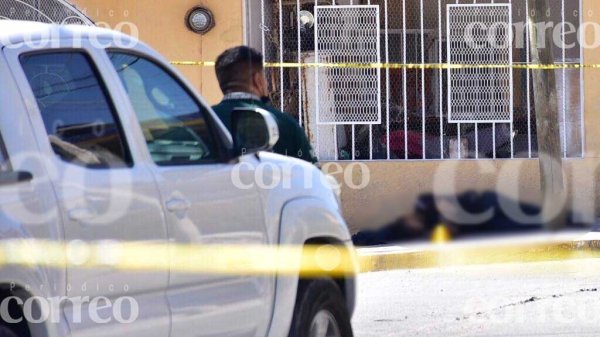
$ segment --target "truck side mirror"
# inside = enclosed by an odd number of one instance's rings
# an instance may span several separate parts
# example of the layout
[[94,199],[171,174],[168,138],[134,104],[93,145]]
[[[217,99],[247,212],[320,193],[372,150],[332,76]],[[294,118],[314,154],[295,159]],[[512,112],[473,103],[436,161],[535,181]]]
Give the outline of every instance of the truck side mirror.
[[234,143],[236,151],[239,155],[242,155],[272,150],[279,139],[279,128],[273,116],[266,110],[258,108],[237,108],[232,113],[232,127]]

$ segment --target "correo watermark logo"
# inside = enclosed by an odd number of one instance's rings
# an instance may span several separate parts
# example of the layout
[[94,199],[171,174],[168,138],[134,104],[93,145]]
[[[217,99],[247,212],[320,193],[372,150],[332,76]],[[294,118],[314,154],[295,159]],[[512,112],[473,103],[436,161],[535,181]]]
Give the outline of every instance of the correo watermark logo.
[[552,42],[556,48],[568,50],[576,48],[593,49],[600,47],[600,23],[589,21],[584,21],[578,26],[571,22],[565,21],[558,22],[546,21],[535,22],[528,25],[528,22],[516,22],[511,25],[506,22],[496,22],[492,23],[475,21],[466,25],[463,32],[464,42],[468,47],[474,50],[489,49],[506,49],[511,42],[516,49],[526,49],[529,45],[526,39],[532,34],[537,31],[537,46],[531,46],[540,49],[547,48],[544,36],[549,29],[552,33]]
[[140,43],[139,39],[140,33],[138,26],[135,23],[127,21],[123,21],[112,26],[105,22],[97,22],[96,27],[112,30],[122,33],[122,34],[109,35],[105,30],[88,30],[75,25],[65,26],[54,25],[51,29],[27,31],[23,33],[13,35],[9,34],[5,35],[0,35],[0,42],[7,49],[19,49],[25,47],[33,49],[64,48],[83,48],[87,43],[96,49],[117,48],[127,49],[134,48]]
[[352,190],[361,190],[366,188],[370,182],[371,176],[369,167],[365,163],[359,162],[349,162],[344,166],[336,162],[324,163],[320,171],[311,165],[301,164],[297,164],[293,162],[274,163],[266,161],[257,163],[247,162],[242,162],[234,166],[231,172],[231,179],[232,183],[237,189],[244,190],[248,190],[254,188],[258,188],[262,190],[272,190],[279,188],[286,190],[297,189],[312,189],[321,186],[328,186],[335,190],[339,190],[342,187],[334,177],[340,175],[343,185]]
[[[59,324],[61,321],[61,316],[64,310],[71,311],[66,313],[72,318],[72,323],[77,324],[82,323],[83,317],[90,320],[96,324],[110,324],[114,323],[127,324],[132,323],[138,319],[139,315],[139,304],[133,297],[123,296],[112,300],[105,296],[91,297],[87,296],[79,297],[53,297],[47,298],[36,296],[25,299],[16,296],[12,296],[4,299],[0,304],[0,317],[3,322],[10,324],[17,324],[24,321],[35,324],[42,323],[48,323]],[[14,318],[14,311],[9,309],[15,305],[22,309],[21,314]]]

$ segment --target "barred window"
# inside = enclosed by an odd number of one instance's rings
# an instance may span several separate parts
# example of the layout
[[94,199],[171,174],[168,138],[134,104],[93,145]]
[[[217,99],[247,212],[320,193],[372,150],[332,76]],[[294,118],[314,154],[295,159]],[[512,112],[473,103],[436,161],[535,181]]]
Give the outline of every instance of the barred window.
[[[301,63],[303,67],[267,67],[274,105],[298,119],[306,130],[321,160],[408,160],[537,158],[537,139],[535,101],[533,93],[533,70],[523,67],[533,63],[526,19],[532,8],[528,0],[493,1],[510,8],[513,37],[510,62],[502,78],[511,77],[510,86],[513,92],[509,114],[513,118],[472,120],[458,123],[449,119],[449,97],[455,89],[448,86],[448,54],[447,50],[448,6],[459,4],[489,4],[489,1],[422,0],[402,1],[385,0],[353,1],[357,7],[369,5],[379,8],[379,60],[384,66],[380,67],[379,89],[382,121],[365,125],[354,120],[334,125],[319,123],[319,116],[340,102],[358,108],[366,101],[358,95],[351,96],[353,87],[367,83],[354,80],[352,85],[340,84],[336,77],[353,67],[326,68],[320,63],[330,63],[318,55],[321,35],[315,34],[320,22],[315,6],[348,6],[349,2],[324,0],[311,1],[249,0],[247,36],[249,43],[263,52],[267,63]],[[582,69],[566,68],[555,70],[556,80],[561,144],[565,158],[583,157]],[[565,25],[567,33],[580,27],[580,5],[578,1],[559,0],[551,2],[549,13],[538,13],[539,24],[551,23],[551,27],[561,32]],[[552,50],[556,63],[569,65],[581,63],[580,48],[576,33],[564,34],[565,44],[553,45]],[[482,99],[478,102],[469,102],[469,108],[476,112],[484,111],[490,103]],[[486,87],[473,81],[467,84],[475,92]],[[377,51],[364,45],[363,53]],[[340,38],[340,48],[348,48]],[[502,20],[489,21],[490,26]],[[365,109],[363,118],[372,110]],[[357,56],[347,52],[349,59]]]

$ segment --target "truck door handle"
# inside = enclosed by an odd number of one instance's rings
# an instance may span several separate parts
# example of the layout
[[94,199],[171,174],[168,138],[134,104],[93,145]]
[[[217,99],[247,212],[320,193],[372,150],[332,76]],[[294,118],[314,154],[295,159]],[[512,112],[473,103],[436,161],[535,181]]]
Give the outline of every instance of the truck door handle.
[[73,221],[81,222],[90,220],[96,217],[96,213],[86,208],[75,208],[68,211],[68,217]]
[[188,200],[177,198],[173,198],[166,202],[166,207],[169,212],[174,213],[179,212],[183,212],[188,210],[191,208],[191,204]]

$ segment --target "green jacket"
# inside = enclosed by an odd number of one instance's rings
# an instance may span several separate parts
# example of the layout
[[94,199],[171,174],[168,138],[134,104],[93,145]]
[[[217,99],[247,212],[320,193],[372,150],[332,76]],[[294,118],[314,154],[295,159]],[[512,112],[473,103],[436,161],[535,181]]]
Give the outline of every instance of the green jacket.
[[309,142],[305,132],[293,118],[269,105],[265,104],[260,101],[252,99],[228,99],[212,107],[215,112],[227,128],[231,131],[231,115],[234,109],[238,108],[247,107],[254,108],[258,107],[270,112],[278,124],[280,137],[274,148],[274,152],[280,154],[301,159],[311,163],[316,164],[318,161]]

